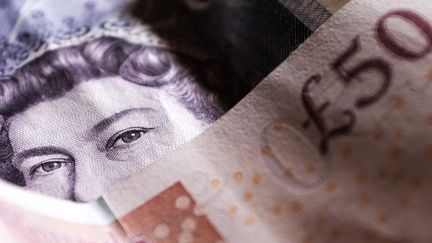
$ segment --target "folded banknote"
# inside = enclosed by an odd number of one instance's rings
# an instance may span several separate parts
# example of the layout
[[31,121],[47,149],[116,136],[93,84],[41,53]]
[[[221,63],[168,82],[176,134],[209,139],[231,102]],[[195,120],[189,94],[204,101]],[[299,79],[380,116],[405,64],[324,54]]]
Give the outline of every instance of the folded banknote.
[[[41,1],[37,4],[17,1],[4,6],[8,19],[1,27],[5,35],[2,72],[2,177],[10,183],[0,183],[1,233],[6,242],[427,242],[432,239],[430,180],[431,160],[431,88],[432,6],[425,0],[415,2],[354,0],[338,11],[346,1],[246,1],[190,1],[179,4],[168,2],[161,8],[155,3],[111,3],[102,8],[95,2],[86,2],[83,9]],[[25,22],[34,16],[47,20],[60,18],[68,28],[50,26],[37,21]],[[63,18],[72,9],[78,10],[72,15],[86,16],[84,24]],[[60,11],[36,11],[42,7],[53,8]],[[290,55],[313,32],[312,37]]]
[[[118,233],[114,216],[100,196],[114,185],[150,166],[157,159],[197,136],[235,104],[306,39],[317,26],[331,15],[319,2],[313,2],[313,8],[300,1],[291,3],[288,8],[275,0],[264,3],[260,1],[88,1],[63,2],[45,0],[41,1],[4,1],[0,6],[0,92],[0,178],[9,183],[1,182],[4,211],[17,213],[4,214],[7,226],[23,212],[27,223],[11,223],[25,226],[11,231],[12,235],[19,235],[18,241],[64,242],[72,231],[68,227],[76,226],[97,224]],[[83,205],[67,203],[35,194],[30,191],[76,202],[88,202]],[[55,233],[49,222],[55,222],[56,227],[67,229],[64,233]],[[91,241],[104,241],[98,238]]]
[[[278,65],[300,44],[309,36],[312,30],[291,12],[276,0],[263,3],[259,1],[210,1],[205,4],[199,1],[84,1],[62,2],[46,0],[38,1],[4,2],[5,21],[1,28],[1,87],[0,107],[1,123],[0,178],[27,189],[40,192],[55,197],[80,202],[94,201],[113,185],[144,169],[160,157],[197,136],[235,104]],[[329,13],[321,6],[324,18]]]

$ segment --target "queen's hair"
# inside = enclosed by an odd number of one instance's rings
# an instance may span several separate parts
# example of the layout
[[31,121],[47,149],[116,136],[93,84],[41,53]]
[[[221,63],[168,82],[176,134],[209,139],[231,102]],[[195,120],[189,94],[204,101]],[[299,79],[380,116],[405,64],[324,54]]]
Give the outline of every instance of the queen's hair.
[[[7,123],[7,119],[31,106],[43,101],[51,100],[61,97],[79,83],[107,77],[119,76],[125,80],[142,86],[155,87],[162,89],[175,98],[196,116],[196,118],[205,122],[210,122],[217,119],[223,112],[231,107],[244,95],[247,90],[238,77],[223,61],[216,59],[200,59],[164,48],[131,43],[119,38],[104,36],[81,44],[54,50],[47,52],[16,70],[14,74],[0,81],[0,114]],[[3,125],[0,131],[0,178],[19,185],[25,185],[22,175],[12,164],[13,151],[8,136],[7,125]]]

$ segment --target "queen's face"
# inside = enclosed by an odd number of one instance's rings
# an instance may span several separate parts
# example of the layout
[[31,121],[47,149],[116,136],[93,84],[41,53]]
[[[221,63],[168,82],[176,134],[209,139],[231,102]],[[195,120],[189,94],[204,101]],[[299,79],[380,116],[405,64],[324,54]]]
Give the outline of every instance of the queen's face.
[[79,201],[88,201],[96,199],[113,184],[141,170],[165,153],[196,136],[205,128],[206,124],[198,120],[174,98],[169,96],[161,89],[142,86],[126,81],[118,77],[112,77],[80,83],[62,97],[49,101],[43,101],[10,118],[9,137],[14,152],[13,163],[23,173],[27,188],[45,193],[57,197]]

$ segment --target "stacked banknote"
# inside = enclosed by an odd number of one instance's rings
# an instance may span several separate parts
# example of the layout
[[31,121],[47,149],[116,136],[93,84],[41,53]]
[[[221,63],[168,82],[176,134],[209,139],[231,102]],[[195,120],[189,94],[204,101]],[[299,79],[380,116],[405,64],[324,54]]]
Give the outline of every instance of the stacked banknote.
[[47,0],[33,1],[20,0],[0,2],[0,122],[0,242],[130,242],[135,243],[154,242],[425,242],[432,241],[432,200],[430,175],[432,158],[432,97],[432,5],[426,0],[350,0],[239,0],[85,1],[63,2]]

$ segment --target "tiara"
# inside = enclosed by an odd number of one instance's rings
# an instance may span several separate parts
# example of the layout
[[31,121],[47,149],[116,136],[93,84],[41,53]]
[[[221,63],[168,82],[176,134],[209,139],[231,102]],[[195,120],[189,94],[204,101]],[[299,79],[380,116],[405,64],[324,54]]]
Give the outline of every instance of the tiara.
[[51,25],[50,21],[43,17],[43,13],[35,11],[31,16],[32,21],[30,26],[23,24],[20,26],[15,26],[13,34],[7,38],[0,36],[0,78],[11,75],[17,68],[49,51],[75,45],[95,39],[104,36],[110,36],[124,39],[132,43],[169,49],[199,59],[208,59],[217,56],[215,52],[216,48],[212,47],[204,41],[191,35],[192,34],[184,29],[191,25],[184,23],[184,16],[174,11],[170,16],[156,22],[149,23],[145,23],[129,15],[125,12],[110,16],[104,19],[93,20],[92,23],[74,23],[73,19],[64,18],[64,25],[60,28],[53,30],[46,27]]

